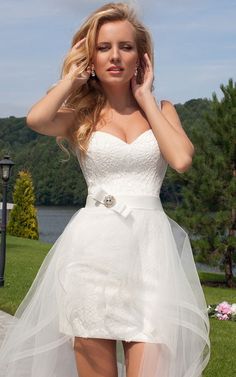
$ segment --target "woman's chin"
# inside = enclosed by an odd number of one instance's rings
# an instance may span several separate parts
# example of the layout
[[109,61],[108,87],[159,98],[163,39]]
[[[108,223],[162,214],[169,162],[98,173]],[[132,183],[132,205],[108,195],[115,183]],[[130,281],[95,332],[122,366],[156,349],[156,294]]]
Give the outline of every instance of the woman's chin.
[[130,83],[131,79],[126,77],[126,78],[119,76],[121,77],[116,76],[118,77],[112,77],[104,79],[100,79],[100,81],[102,85],[117,86],[124,86]]

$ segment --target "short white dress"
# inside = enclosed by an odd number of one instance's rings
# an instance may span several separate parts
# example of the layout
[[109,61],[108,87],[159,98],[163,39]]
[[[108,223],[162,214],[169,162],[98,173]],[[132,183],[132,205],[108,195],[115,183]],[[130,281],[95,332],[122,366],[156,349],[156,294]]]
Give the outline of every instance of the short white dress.
[[[167,165],[152,130],[148,129],[129,144],[109,133],[102,131],[93,132],[89,145],[87,157],[83,160],[78,149],[77,154],[80,166],[88,186],[88,194],[85,206],[76,212],[47,255],[27,295],[18,309],[0,350],[0,377],[77,377],[73,343],[74,337],[97,338],[144,342],[142,361],[138,377],[199,377],[207,364],[210,356],[209,323],[206,303],[195,265],[188,235],[176,222],[168,217],[164,211],[159,196]],[[125,376],[124,355],[116,360],[120,377]]]

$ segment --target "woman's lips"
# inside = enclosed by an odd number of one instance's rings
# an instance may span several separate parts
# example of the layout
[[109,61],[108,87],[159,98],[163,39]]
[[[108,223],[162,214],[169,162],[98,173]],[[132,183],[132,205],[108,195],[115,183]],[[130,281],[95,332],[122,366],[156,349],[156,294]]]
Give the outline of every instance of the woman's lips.
[[124,70],[124,69],[125,68],[121,67],[116,66],[118,67],[113,66],[115,67],[111,67],[107,70],[110,72],[120,72]]

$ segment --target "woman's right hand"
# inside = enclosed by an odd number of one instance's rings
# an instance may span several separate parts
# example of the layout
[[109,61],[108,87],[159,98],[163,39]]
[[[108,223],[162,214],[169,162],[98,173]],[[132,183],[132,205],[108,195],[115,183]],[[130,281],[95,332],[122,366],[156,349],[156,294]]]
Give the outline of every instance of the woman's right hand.
[[[71,67],[69,72],[66,74],[62,80],[71,80],[73,83],[73,85],[80,86],[81,86],[87,82],[90,77],[91,72],[91,68],[89,67],[83,72],[81,73],[76,63],[73,63]],[[78,42],[71,48],[71,52],[76,52],[85,41],[86,39],[85,37]]]

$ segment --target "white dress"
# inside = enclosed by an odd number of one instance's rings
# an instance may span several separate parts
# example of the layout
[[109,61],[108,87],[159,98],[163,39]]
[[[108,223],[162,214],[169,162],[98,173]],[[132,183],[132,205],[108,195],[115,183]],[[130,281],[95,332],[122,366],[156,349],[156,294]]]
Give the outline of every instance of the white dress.
[[[78,149],[78,159],[88,187],[88,198],[103,190],[116,198],[123,195],[143,199],[148,196],[159,204],[156,208],[129,208],[129,215],[124,216],[113,208],[104,205],[83,207],[75,213],[68,224],[47,255],[27,295],[16,312],[13,324],[9,329],[0,351],[0,377],[77,377],[73,346],[73,341],[75,336],[145,342],[142,365],[138,377],[199,377],[207,364],[210,356],[209,323],[206,304],[194,261],[188,235],[176,222],[168,217],[162,207],[159,197],[160,190],[167,167],[153,132],[150,128],[129,144],[106,132],[98,131],[92,134],[86,159],[82,160]],[[124,357],[118,360],[119,377],[125,376]]]

